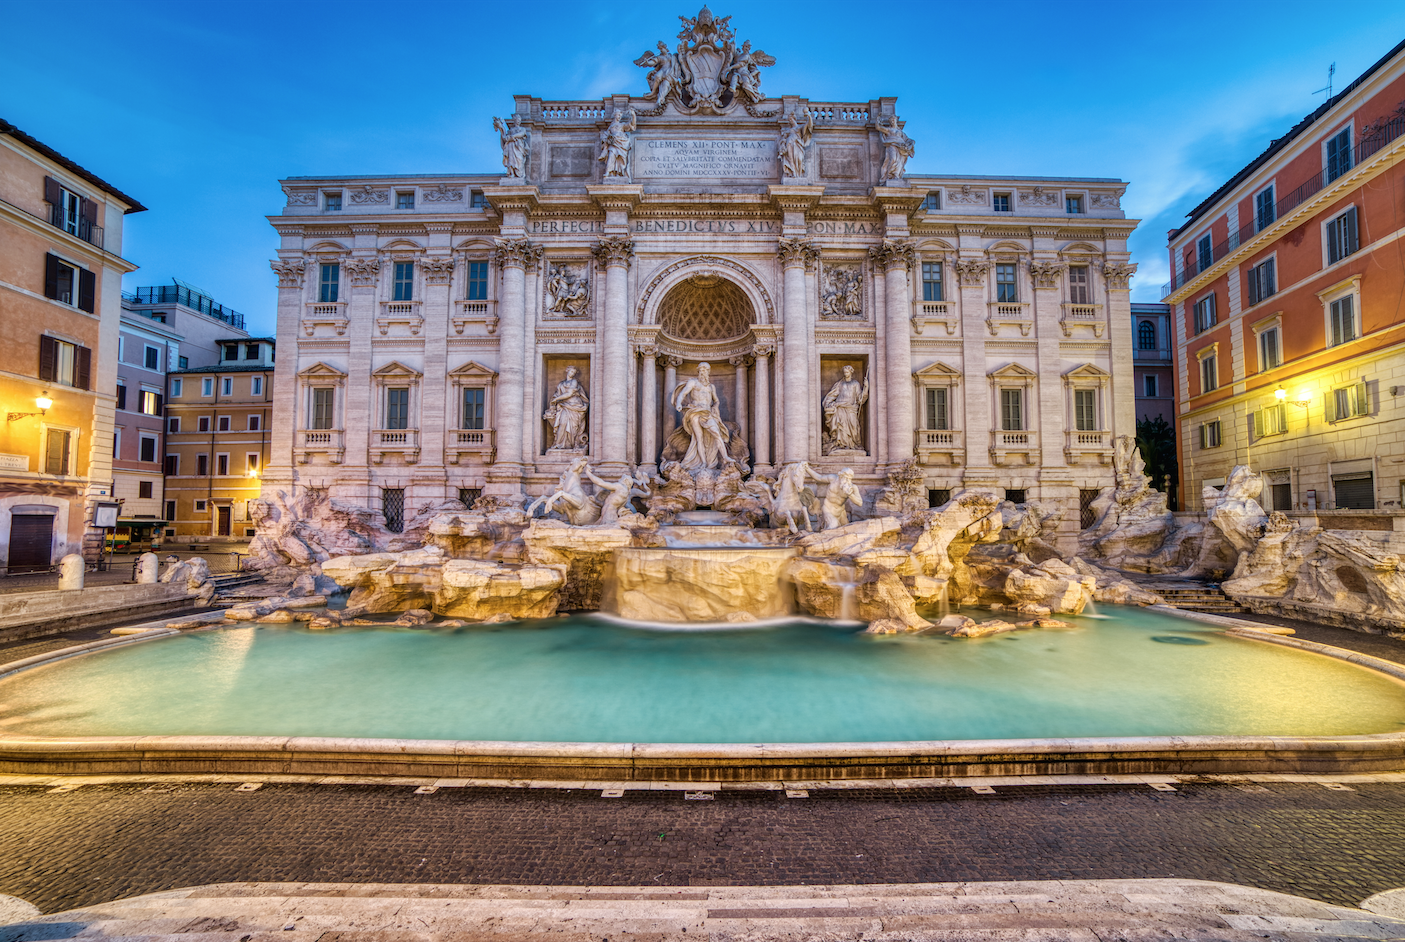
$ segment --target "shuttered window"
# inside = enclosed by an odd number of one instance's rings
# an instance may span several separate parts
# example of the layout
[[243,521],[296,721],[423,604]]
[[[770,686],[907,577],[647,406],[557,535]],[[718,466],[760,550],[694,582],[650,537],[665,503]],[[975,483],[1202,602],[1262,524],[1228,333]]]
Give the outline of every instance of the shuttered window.
[[1212,391],[1218,387],[1217,356],[1212,355],[1201,358],[1202,384],[1201,393]]
[[948,398],[949,390],[945,388],[927,388],[925,392],[925,404],[926,428],[930,430],[946,430],[950,428],[948,410]]
[[38,375],[40,380],[81,389],[91,389],[91,352],[88,348],[75,345],[42,335],[39,339],[39,362]]
[[1213,262],[1211,235],[1207,234],[1198,239],[1197,248],[1198,271],[1203,271],[1209,268]]
[[1092,431],[1098,428],[1096,409],[1096,391],[1089,389],[1074,390],[1075,428],[1081,431]]
[[1346,128],[1328,140],[1326,150],[1326,166],[1327,181],[1331,182],[1350,170],[1352,166],[1351,133],[1350,128]]
[[116,392],[117,397],[116,406],[118,410],[126,410],[126,389],[125,385],[118,385]]
[[1270,258],[1250,269],[1248,275],[1249,305],[1255,305],[1276,293],[1275,259]]
[[1276,220],[1276,208],[1274,198],[1274,187],[1271,186],[1255,196],[1255,207],[1256,229],[1261,231]]
[[1201,448],[1205,449],[1217,447],[1221,444],[1221,428],[1219,420],[1216,420],[1211,422],[1203,423],[1200,427]]
[[320,387],[312,389],[311,429],[330,429],[334,427],[334,419],[333,410],[335,389],[331,387]]
[[1201,299],[1193,305],[1194,325],[1195,333],[1201,333],[1217,323],[1216,302],[1216,297],[1213,293]]
[[49,429],[47,435],[45,457],[45,473],[56,475],[66,475],[70,473],[70,464],[69,460],[71,437],[71,432],[55,429]]
[[1334,346],[1347,342],[1356,338],[1357,334],[1354,310],[1354,299],[1351,295],[1331,302],[1330,307],[1331,333],[1331,342]]
[[1279,329],[1275,327],[1261,331],[1258,337],[1260,368],[1261,372],[1274,369],[1281,365],[1281,356],[1279,346]]
[[1000,389],[1002,431],[1019,431],[1024,429],[1023,412],[1022,408],[1023,390],[1019,389]]
[[1286,416],[1286,408],[1284,404],[1279,403],[1267,407],[1254,413],[1254,432],[1256,438],[1281,434],[1287,431]]
[[1324,406],[1327,421],[1332,422],[1368,415],[1371,410],[1366,382],[1362,381],[1349,386],[1334,389],[1326,393]]
[[1374,483],[1371,471],[1348,475],[1333,475],[1332,480],[1336,509],[1374,509]]
[[1346,212],[1335,218],[1327,224],[1326,231],[1329,264],[1335,263],[1357,251],[1359,246],[1357,210],[1353,207]]

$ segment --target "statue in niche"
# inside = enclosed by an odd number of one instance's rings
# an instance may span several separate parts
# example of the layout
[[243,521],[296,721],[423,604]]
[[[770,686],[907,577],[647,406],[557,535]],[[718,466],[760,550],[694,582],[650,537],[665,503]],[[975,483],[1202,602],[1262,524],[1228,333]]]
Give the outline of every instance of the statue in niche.
[[854,381],[854,367],[846,365],[842,371],[842,378],[833,385],[825,396],[822,404],[825,424],[824,454],[831,455],[865,454],[862,443],[861,409],[868,399],[870,390],[869,377],[865,374],[862,384]]
[[710,381],[710,364],[703,362],[698,365],[696,376],[678,385],[671,395],[672,406],[681,416],[680,429],[688,438],[687,450],[680,461],[687,471],[713,470],[723,466],[729,459],[728,444],[732,436],[721,418],[717,393]]
[[849,521],[848,506],[863,507],[863,495],[853,480],[854,471],[850,468],[843,468],[838,474],[830,475],[818,473],[806,465],[806,471],[809,477],[817,482],[827,485],[827,490],[820,507],[821,530],[833,529],[847,525]]
[[824,284],[821,294],[820,313],[822,317],[857,317],[862,315],[862,273],[856,268],[836,267],[827,267],[825,273]]
[[597,477],[586,465],[585,474],[598,488],[596,499],[599,505],[599,517],[593,525],[601,527],[615,526],[634,523],[633,518],[640,516],[633,511],[631,503],[634,497],[649,499],[652,495],[645,481],[637,480],[628,473],[623,474],[616,483]]
[[503,155],[503,164],[507,172],[507,177],[525,179],[530,143],[530,130],[522,126],[520,116],[513,115],[506,124],[500,118],[494,117],[494,127],[499,132]]
[[586,419],[589,401],[584,389],[579,381],[579,370],[571,365],[566,371],[566,376],[557,386],[542,417],[551,425],[553,432],[553,441],[548,451],[583,451],[588,445]]
[[661,105],[676,91],[682,87],[684,80],[680,59],[667,46],[663,41],[657,41],[657,53],[647,51],[633,63],[638,66],[652,68],[646,79],[651,92],[645,97],[653,99]]
[[627,178],[629,174],[629,160],[632,143],[631,135],[637,127],[636,114],[632,108],[617,109],[614,112],[609,125],[601,137],[601,149],[598,159],[605,162],[605,178]]
[[579,272],[566,265],[552,266],[546,287],[547,299],[546,308],[548,312],[562,314],[568,316],[585,316],[589,300],[589,277],[583,272]]
[[538,498],[529,505],[526,512],[532,518],[540,507],[544,515],[554,511],[560,513],[573,526],[585,526],[593,524],[600,518],[600,504],[585,494],[582,479],[582,474],[589,474],[586,456],[575,458],[561,475],[556,490],[551,494]]
[[802,177],[804,173],[805,152],[812,139],[814,120],[812,112],[806,109],[804,122],[798,121],[794,111],[790,114],[787,126],[783,127],[780,135],[779,152],[782,168],[782,175],[790,177]]
[[877,130],[884,148],[884,154],[879,173],[880,185],[902,178],[905,173],[906,161],[915,154],[915,141],[906,135],[899,125],[899,118],[895,115],[878,116],[876,123]]
[[754,104],[761,102],[764,97],[760,88],[761,78],[760,67],[768,67],[777,63],[773,57],[759,50],[752,51],[750,41],[745,41],[739,51],[729,39],[724,44],[723,54],[725,63],[720,74],[720,84],[731,92],[734,101],[739,97]]

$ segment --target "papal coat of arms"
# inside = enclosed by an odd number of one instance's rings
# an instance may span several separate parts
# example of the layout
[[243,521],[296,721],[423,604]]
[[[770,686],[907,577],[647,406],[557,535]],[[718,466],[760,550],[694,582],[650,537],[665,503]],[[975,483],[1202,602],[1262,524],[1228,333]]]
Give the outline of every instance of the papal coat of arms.
[[754,104],[762,100],[760,67],[774,66],[776,59],[759,50],[753,50],[749,41],[736,46],[734,33],[728,25],[731,17],[715,17],[705,5],[695,18],[680,17],[683,27],[678,35],[679,42],[673,51],[662,40],[657,43],[657,51],[646,51],[633,64],[651,69],[648,79],[650,90],[646,97],[656,100],[660,109],[671,99],[685,113],[723,113],[739,102]]

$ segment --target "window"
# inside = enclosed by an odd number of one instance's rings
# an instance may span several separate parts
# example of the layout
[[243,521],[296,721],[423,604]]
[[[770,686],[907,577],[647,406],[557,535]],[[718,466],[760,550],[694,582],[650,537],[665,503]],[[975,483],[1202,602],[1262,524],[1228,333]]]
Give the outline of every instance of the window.
[[196,429],[200,432],[210,432],[210,416],[200,416],[197,420],[198,425]]
[[1351,129],[1347,127],[1329,139],[1326,144],[1326,166],[1327,182],[1332,182],[1352,168]]
[[1154,374],[1147,374],[1143,376],[1144,384],[1144,398],[1159,398],[1158,376]]
[[1211,355],[1201,358],[1201,367],[1202,393],[1215,390],[1218,386],[1217,355]]
[[1024,429],[1023,410],[1022,411],[1023,389],[1000,389],[1001,415],[1001,429],[1007,431],[1019,431]]
[[340,211],[342,208],[342,194],[339,192],[326,192],[323,194],[324,206],[325,211]]
[[1216,302],[1216,295],[1212,293],[1194,303],[1193,308],[1195,333],[1200,333],[1215,325],[1217,321]]
[[[179,470],[180,458],[179,454],[165,454],[164,471],[165,475],[170,476],[179,476]],[[168,519],[173,516],[173,513],[168,513]]]
[[950,430],[949,403],[949,389],[937,387],[925,389],[925,415],[926,423],[925,427],[929,430]]
[[231,428],[231,416],[219,416],[217,420],[217,427],[219,432],[228,432]]
[[413,299],[414,262],[396,262],[394,266],[393,289],[393,301],[409,301]]
[[247,360],[257,361],[259,358],[259,344],[255,343],[246,343],[244,346],[244,359]]
[[334,427],[333,417],[334,387],[317,387],[312,389],[311,429],[330,429]]
[[1274,187],[1270,186],[1255,196],[1255,213],[1256,231],[1261,231],[1276,220],[1276,206],[1274,198]]
[[993,207],[996,212],[1011,212],[1011,195],[1008,193],[997,193],[993,195]]
[[153,482],[149,481],[138,481],[138,499],[149,499],[153,497]]
[[119,410],[126,410],[127,406],[126,399],[126,388],[124,384],[118,384],[116,391],[116,408]]
[[202,380],[202,389],[201,393],[202,397],[211,397],[214,393],[214,379],[211,377],[204,377]]
[[65,475],[69,474],[70,465],[69,460],[72,433],[70,431],[50,428],[47,433],[45,456],[45,473],[56,475]]
[[112,453],[114,460],[121,460],[121,439],[122,427],[117,427],[114,432],[114,439]]
[[1275,369],[1281,365],[1281,359],[1278,327],[1272,327],[1261,331],[1258,335],[1258,346],[1260,370],[1265,371]]
[[227,476],[229,473],[229,455],[226,453],[218,453],[216,456],[216,476]]
[[1369,415],[1369,398],[1366,383],[1362,381],[1351,385],[1334,389],[1327,394],[1326,411],[1327,421],[1334,422]]
[[208,454],[202,453],[196,455],[197,461],[197,467],[196,472],[197,476],[208,476],[209,472]]
[[227,343],[222,346],[223,353],[221,358],[226,361],[237,361],[239,357],[240,344],[235,343]]
[[1248,270],[1248,286],[1249,302],[1251,306],[1258,303],[1276,293],[1275,259],[1269,258]]
[[1356,252],[1359,247],[1357,215],[1356,208],[1352,207],[1326,224],[1325,239],[1327,247],[1328,264],[1333,264]]
[[1016,278],[1016,266],[1012,264],[996,264],[996,274],[997,302],[1018,302],[1018,296]]
[[944,301],[942,283],[943,267],[941,262],[923,262],[922,269],[923,301]]
[[1074,397],[1075,429],[1082,431],[1092,431],[1098,429],[1096,401],[1096,390],[1088,389],[1075,389],[1073,393]]
[[408,387],[393,387],[386,390],[386,422],[384,427],[388,429],[408,429],[408,418],[410,391]]
[[[176,501],[172,500],[167,500],[165,503],[165,512],[164,516],[166,521],[173,521],[176,516]],[[174,534],[168,531],[168,535],[172,535]]]
[[180,417],[172,417],[168,419],[168,433],[179,433],[181,429],[180,426]]
[[485,397],[485,390],[480,387],[465,387],[463,391],[463,405],[461,427],[465,429],[485,429],[485,415],[484,411]]
[[1201,448],[1205,449],[1219,447],[1221,443],[1221,425],[1219,420],[1215,420],[1211,422],[1203,423],[1200,427]]
[[459,501],[467,508],[471,510],[474,504],[482,494],[482,488],[458,488]]
[[194,510],[197,512],[207,512],[207,500],[194,500]]
[[1138,348],[1142,350],[1153,350],[1157,349],[1157,333],[1156,328],[1153,322],[1149,320],[1144,320],[1139,323],[1138,330]]
[[1066,195],[1066,212],[1070,214],[1080,214],[1084,212],[1083,195]]
[[1090,304],[1089,283],[1089,268],[1085,265],[1075,265],[1068,268],[1069,288],[1069,302],[1076,304]]
[[261,416],[258,414],[250,414],[247,418],[247,429],[250,431],[259,431],[261,428]]
[[413,191],[398,191],[396,194],[396,209],[414,209],[415,203],[415,195]]
[[141,414],[156,416],[160,415],[162,411],[162,398],[160,394],[149,390],[142,390],[140,397],[140,410]]
[[159,370],[160,356],[159,348],[147,345],[144,349],[144,368],[150,370]]
[[45,336],[40,336],[39,341],[39,364],[38,375],[40,380],[66,386],[82,389],[90,389],[91,367],[91,349]]
[[337,302],[339,293],[339,263],[325,263],[320,266],[319,301],[326,303]]
[[260,453],[246,453],[246,476],[257,476],[259,472],[260,462]]
[[480,190],[470,190],[470,209],[482,209],[486,207],[486,202],[484,193]]
[[1004,494],[1005,500],[1018,504],[1024,504],[1027,500],[1027,494],[1026,489],[1012,489],[1006,488]]
[[929,191],[926,195],[920,207],[921,211],[928,212],[937,211],[941,209],[941,195],[940,191]]
[[251,378],[250,391],[252,396],[259,396],[263,395],[263,391],[264,377],[260,376],[255,376]]
[[1079,495],[1080,528],[1085,530],[1093,526],[1097,519],[1097,515],[1093,505],[1101,493],[1101,488],[1080,488]]
[[172,398],[178,398],[182,396],[183,392],[183,381],[178,378],[170,380],[170,394]]
[[1198,271],[1203,271],[1209,268],[1213,263],[1213,256],[1211,238],[1210,234],[1206,233],[1196,242],[1197,249]]
[[466,300],[486,300],[488,296],[487,290],[488,286],[488,261],[469,261],[467,265]]
[[933,488],[928,490],[929,509],[943,506],[951,500],[951,490],[948,488]]
[[1357,334],[1354,312],[1354,297],[1349,295],[1330,303],[1330,314],[1332,341],[1333,346],[1348,342],[1356,338]]
[[404,490],[400,488],[382,488],[383,515],[386,522],[386,528],[391,532],[398,533],[403,531],[404,525]]
[[66,262],[52,254],[46,254],[45,297],[76,307],[88,313],[95,313],[96,288],[95,273]]
[[[189,369],[189,358],[186,356],[180,356],[178,359],[178,369]],[[175,382],[179,383],[179,379]]]
[[1286,411],[1286,405],[1282,403],[1276,403],[1254,413],[1254,433],[1256,438],[1281,434],[1287,432]]
[[231,396],[233,393],[233,377],[221,377],[221,395],[226,396]]

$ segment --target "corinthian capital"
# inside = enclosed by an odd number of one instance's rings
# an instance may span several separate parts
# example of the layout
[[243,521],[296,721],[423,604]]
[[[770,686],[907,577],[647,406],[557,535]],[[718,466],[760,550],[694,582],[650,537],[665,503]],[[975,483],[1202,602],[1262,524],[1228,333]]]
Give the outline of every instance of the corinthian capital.
[[621,236],[608,236],[603,238],[592,250],[601,268],[607,268],[613,265],[623,265],[627,267],[631,261],[634,249],[634,242],[627,237]]
[[302,286],[304,273],[306,268],[306,260],[301,258],[293,259],[276,259],[270,261],[270,265],[278,278],[278,288],[297,288]]
[[420,268],[429,284],[447,284],[452,277],[455,267],[455,260],[451,257],[426,257],[419,262]]
[[916,251],[913,243],[885,239],[881,245],[870,247],[869,252],[870,258],[887,271],[900,267],[910,268],[914,265],[916,257]]
[[778,239],[777,250],[782,267],[803,266],[810,269],[814,265],[819,253],[813,241],[785,237]]
[[1066,267],[1063,263],[1048,261],[1031,261],[1030,266],[1031,275],[1035,282],[1037,288],[1043,288],[1047,289],[1057,287],[1058,279]]
[[535,268],[543,253],[541,245],[536,245],[525,239],[505,239],[496,241],[495,248],[496,258],[500,267],[520,267],[527,271]]
[[979,286],[984,284],[991,263],[982,259],[956,259],[950,265],[956,274],[960,284],[964,286]]
[[1128,289],[1130,279],[1137,269],[1137,263],[1119,262],[1105,262],[1102,270],[1109,289],[1119,289],[1124,290]]
[[341,268],[348,276],[353,286],[365,286],[374,285],[379,274],[381,262],[378,256],[370,258],[353,258],[343,262]]

